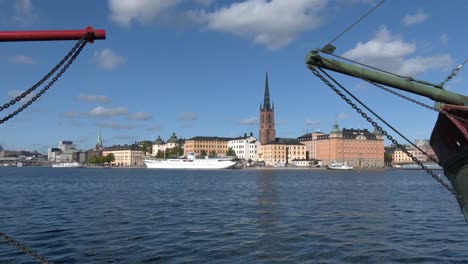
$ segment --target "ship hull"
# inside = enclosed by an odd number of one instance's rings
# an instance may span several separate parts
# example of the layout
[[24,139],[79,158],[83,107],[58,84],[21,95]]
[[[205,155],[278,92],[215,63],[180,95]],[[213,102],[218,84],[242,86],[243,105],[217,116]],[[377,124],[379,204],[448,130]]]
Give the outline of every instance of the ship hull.
[[442,167],[446,176],[449,180],[453,188],[457,194],[457,200],[466,220],[468,221],[468,133],[468,129],[466,120],[468,120],[468,106],[444,105],[442,109],[449,114],[440,113],[437,121],[435,125],[431,136],[430,143],[434,151],[438,158],[439,163]]
[[145,159],[144,162],[147,168],[156,169],[226,169],[231,168],[237,163],[231,160],[217,159],[196,159],[192,160],[188,159],[166,159],[168,160],[160,159]]

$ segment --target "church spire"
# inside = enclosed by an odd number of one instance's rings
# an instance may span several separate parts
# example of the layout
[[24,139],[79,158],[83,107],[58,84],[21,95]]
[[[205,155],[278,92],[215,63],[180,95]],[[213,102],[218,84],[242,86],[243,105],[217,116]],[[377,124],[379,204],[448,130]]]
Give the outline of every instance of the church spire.
[[266,73],[265,86],[264,99],[263,110],[271,110],[270,103],[269,89],[268,78],[268,73]]
[[101,132],[99,128],[97,142],[97,145],[102,146]]

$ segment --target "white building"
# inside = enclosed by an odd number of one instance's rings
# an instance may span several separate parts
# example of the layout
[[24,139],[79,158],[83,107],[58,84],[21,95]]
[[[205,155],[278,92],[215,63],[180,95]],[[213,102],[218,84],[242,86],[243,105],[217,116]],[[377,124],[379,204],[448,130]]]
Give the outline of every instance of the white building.
[[163,152],[167,149],[170,149],[176,147],[181,147],[181,139],[177,138],[176,134],[174,132],[169,139],[165,142],[162,140],[160,136],[153,142],[152,149],[152,156],[156,156],[159,150]]
[[237,158],[247,160],[251,159],[253,161],[258,161],[258,153],[260,150],[260,142],[255,137],[254,138],[252,133],[249,134],[251,135],[244,134],[244,136],[235,138],[228,141],[228,148],[232,148],[236,154]]

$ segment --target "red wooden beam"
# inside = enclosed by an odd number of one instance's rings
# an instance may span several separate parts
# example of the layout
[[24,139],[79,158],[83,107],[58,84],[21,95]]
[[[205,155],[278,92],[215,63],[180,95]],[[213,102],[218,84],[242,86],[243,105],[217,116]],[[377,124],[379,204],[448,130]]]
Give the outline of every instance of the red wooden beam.
[[92,43],[95,39],[106,39],[106,34],[105,30],[101,29],[95,30],[90,26],[82,30],[47,30],[25,31],[0,31],[0,42],[30,41],[43,41],[66,40],[77,40],[81,39],[84,34],[88,32],[90,33],[87,38],[87,41]]

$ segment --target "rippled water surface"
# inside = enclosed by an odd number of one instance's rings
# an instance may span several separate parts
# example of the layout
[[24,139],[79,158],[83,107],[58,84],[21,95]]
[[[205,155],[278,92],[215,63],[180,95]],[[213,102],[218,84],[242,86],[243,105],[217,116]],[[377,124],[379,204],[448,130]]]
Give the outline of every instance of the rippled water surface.
[[[468,227],[453,197],[428,175],[419,171],[381,171],[343,172],[308,170],[229,170],[207,171],[172,171],[141,169],[72,169],[23,167],[25,168],[0,168],[0,230],[26,245],[55,263],[468,263]],[[0,263],[36,263],[33,259],[4,241],[0,241]]]

